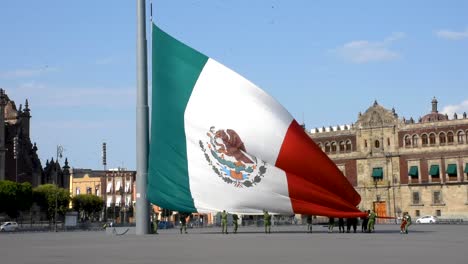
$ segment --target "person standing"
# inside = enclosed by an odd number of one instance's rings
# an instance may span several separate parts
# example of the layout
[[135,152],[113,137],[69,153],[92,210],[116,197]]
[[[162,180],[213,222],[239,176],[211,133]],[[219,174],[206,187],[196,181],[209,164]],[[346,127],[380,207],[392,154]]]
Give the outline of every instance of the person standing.
[[238,220],[239,218],[237,214],[233,214],[232,216],[234,229],[233,231],[236,235],[237,232],[238,226]]
[[269,211],[264,210],[264,221],[265,233],[271,233],[271,215],[267,212]]
[[333,232],[334,224],[334,219],[335,218],[331,217],[329,219],[328,229],[328,233],[332,233]]
[[374,210],[370,211],[370,213],[368,217],[369,218],[368,223],[368,224],[367,228],[369,233],[374,232],[375,230],[375,225],[376,215],[374,211],[372,211]]
[[352,222],[353,231],[355,234],[357,230],[357,226],[358,220],[357,218],[351,218]]
[[370,210],[367,211],[367,216],[364,216],[362,219],[361,232],[367,232],[368,221],[369,219],[368,217],[370,213]]
[[306,221],[307,225],[307,233],[312,233],[312,215],[307,215]]
[[221,217],[222,233],[224,234],[228,234],[227,227],[227,218],[228,214],[224,209],[222,213],[221,212]]
[[344,223],[344,219],[343,218],[339,218],[338,221],[339,229],[339,233],[344,233],[345,231]]

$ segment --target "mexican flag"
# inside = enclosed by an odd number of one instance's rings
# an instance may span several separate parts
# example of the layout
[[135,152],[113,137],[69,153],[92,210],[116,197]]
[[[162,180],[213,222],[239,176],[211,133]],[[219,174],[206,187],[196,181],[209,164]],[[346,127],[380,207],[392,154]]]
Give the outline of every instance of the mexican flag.
[[260,214],[264,209],[275,213],[288,214],[294,213],[343,217],[357,217],[363,215],[356,207],[360,201],[360,196],[331,160],[323,153],[288,112],[273,98],[249,81],[230,69],[173,38],[153,24],[152,32],[152,102],[151,129],[147,195],[150,202],[166,209],[184,212],[214,212],[225,211],[246,214]]

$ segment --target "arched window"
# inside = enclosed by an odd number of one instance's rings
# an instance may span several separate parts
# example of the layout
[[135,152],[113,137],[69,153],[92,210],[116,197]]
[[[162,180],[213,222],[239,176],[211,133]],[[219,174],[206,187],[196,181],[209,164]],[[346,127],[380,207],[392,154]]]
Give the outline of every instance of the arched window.
[[322,143],[318,143],[317,146],[322,150],[323,150],[323,146]]
[[442,145],[446,144],[446,136],[444,132],[441,132],[439,135],[439,144]]
[[340,141],[339,146],[339,150],[340,152],[344,152],[345,150],[345,142],[344,141]]
[[427,146],[428,142],[428,138],[427,134],[423,134],[421,138],[422,138],[422,144],[423,146]]
[[332,142],[331,145],[331,152],[333,153],[337,151],[337,146],[336,142]]
[[380,141],[379,140],[375,140],[375,148],[380,148]]
[[330,143],[326,142],[325,145],[325,152],[328,153],[330,152],[331,148],[330,147]]
[[419,143],[418,142],[418,138],[419,140],[418,135],[413,135],[412,138],[412,143],[413,147],[417,147]]
[[351,141],[349,140],[347,140],[346,143],[346,151],[351,151],[352,149]]
[[465,135],[463,131],[459,131],[457,134],[457,140],[459,144],[463,144],[464,143],[464,139]]
[[405,145],[405,147],[410,147],[411,145],[411,140],[409,135],[406,135],[404,139]]
[[429,141],[430,145],[434,145],[436,142],[436,137],[435,133],[431,133],[429,136]]
[[448,144],[452,144],[454,141],[454,136],[453,132],[448,132],[447,135],[447,140]]

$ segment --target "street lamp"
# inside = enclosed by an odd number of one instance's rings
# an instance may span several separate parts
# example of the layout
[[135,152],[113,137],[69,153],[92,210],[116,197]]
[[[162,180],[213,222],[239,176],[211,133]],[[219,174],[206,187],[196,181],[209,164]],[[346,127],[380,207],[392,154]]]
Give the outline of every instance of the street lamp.
[[[396,225],[397,223],[396,209],[395,194],[395,175],[393,172],[393,166],[391,166],[392,168],[391,176],[392,174],[391,183],[389,185],[392,190],[393,209],[395,220]],[[387,174],[388,176],[388,163],[391,162],[392,162],[392,153],[390,152],[386,153],[385,154],[386,160]],[[392,164],[393,165],[393,162]]]
[[63,147],[61,145],[57,145],[56,159],[55,170],[55,183],[56,187],[55,200],[54,220],[54,231],[57,232],[57,219],[58,201],[58,194],[59,190],[58,183],[58,172],[59,168],[56,167],[59,166],[59,158],[62,158],[63,151]]

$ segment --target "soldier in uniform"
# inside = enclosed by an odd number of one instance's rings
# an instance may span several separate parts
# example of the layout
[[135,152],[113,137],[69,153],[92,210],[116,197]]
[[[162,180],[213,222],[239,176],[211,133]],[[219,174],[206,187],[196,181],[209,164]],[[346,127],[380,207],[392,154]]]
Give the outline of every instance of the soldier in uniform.
[[412,220],[411,217],[408,212],[405,212],[403,216],[402,224],[402,228],[401,232],[407,234],[408,234],[408,227],[412,224]]
[[264,221],[265,233],[271,233],[271,215],[267,212],[269,211],[264,210]]
[[234,229],[233,232],[236,233],[237,233],[238,225],[238,220],[239,218],[237,214],[233,214],[232,217]]
[[376,215],[374,211],[372,210],[369,215],[368,225],[367,228],[369,233],[374,232],[375,230],[374,226],[375,226]]
[[186,235],[187,233],[187,220],[188,214],[184,213],[180,213],[180,223],[181,221],[180,233],[182,234],[183,230]]
[[307,233],[312,233],[312,215],[307,215],[306,221],[307,225]]
[[228,234],[227,229],[227,217],[228,215],[226,211],[224,209],[222,213],[221,212],[221,217],[222,233],[224,234]]
[[335,218],[331,217],[329,219],[328,229],[328,233],[332,233],[333,232],[334,224],[334,219]]
[[367,229],[369,217],[368,217],[370,213],[370,210],[367,211],[367,216],[362,218],[361,232],[367,232]]
[[344,220],[343,218],[339,218],[338,220],[339,230],[340,233],[344,233],[345,231]]

